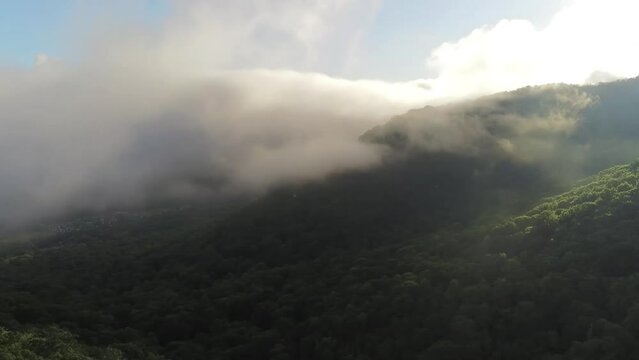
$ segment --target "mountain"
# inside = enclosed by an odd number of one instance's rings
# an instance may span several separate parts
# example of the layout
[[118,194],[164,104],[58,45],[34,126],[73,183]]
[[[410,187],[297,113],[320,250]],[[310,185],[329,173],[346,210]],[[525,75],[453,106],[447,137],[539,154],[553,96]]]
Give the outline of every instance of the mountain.
[[634,358],[639,350],[639,307],[636,303],[639,280],[639,244],[635,239],[639,209],[639,162],[609,169],[581,182],[564,194],[544,199],[529,211],[492,225],[444,230],[370,247],[342,248],[284,264],[269,258],[276,250],[262,254],[261,262],[251,248],[250,259],[242,253],[225,252],[210,245],[208,221],[195,226],[190,214],[155,214],[137,222],[66,233],[23,255],[6,257],[0,267],[0,314],[3,323],[17,328],[23,324],[57,324],[74,332],[91,345],[111,346],[133,358],[153,358],[139,349],[157,350],[174,359],[302,358],[307,359],[363,358],[432,359],[552,358],[565,359]]
[[153,359],[157,353],[172,359],[588,359],[638,357],[639,346],[639,305],[635,304],[639,287],[639,246],[634,237],[637,232],[639,164],[614,165],[630,161],[639,154],[639,112],[635,105],[639,92],[639,79],[582,87],[561,85],[527,88],[461,103],[412,111],[362,135],[362,140],[387,147],[384,163],[377,168],[341,173],[321,181],[282,187],[257,200],[226,211],[198,206],[78,218],[55,228],[51,233],[0,249],[0,325],[18,333],[54,325],[76,335],[86,345],[114,349],[130,359]]
[[415,152],[449,152],[466,155],[475,154],[485,155],[506,154],[523,162],[540,164],[558,179],[570,182],[616,164],[630,162],[639,152],[639,146],[636,140],[639,135],[638,111],[635,104],[639,96],[639,78],[587,86],[579,86],[562,84],[523,88],[512,92],[501,93],[471,101],[413,110],[371,130],[362,135],[362,140],[388,145],[396,149]]
[[465,228],[523,211],[542,197],[564,190],[577,180],[611,166],[633,160],[639,153],[639,111],[634,104],[639,97],[639,78],[594,86],[553,85],[527,88],[451,105],[413,110],[363,134],[362,141],[383,145],[390,149],[382,166],[362,171],[345,173],[315,183],[281,188],[240,211],[214,231],[220,250],[245,256],[248,263],[255,257],[272,265],[315,257],[318,253],[347,248],[372,248],[415,236],[450,228]]

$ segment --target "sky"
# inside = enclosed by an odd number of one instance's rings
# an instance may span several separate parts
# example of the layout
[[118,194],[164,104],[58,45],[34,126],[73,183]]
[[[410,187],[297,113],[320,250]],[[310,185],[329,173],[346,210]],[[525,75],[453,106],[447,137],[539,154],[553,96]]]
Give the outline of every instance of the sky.
[[[0,62],[27,66],[32,64],[37,55],[43,53],[58,57],[70,56],[72,50],[67,42],[73,37],[72,31],[90,28],[91,20],[107,14],[127,18],[131,21],[149,24],[159,24],[169,16],[170,6],[169,2],[164,0],[157,0],[131,1],[127,7],[121,7],[122,1],[109,2],[69,0],[54,0],[50,1],[28,0],[0,0]],[[106,5],[110,3],[116,5]]]
[[[364,132],[412,109],[457,102],[528,86],[555,83],[587,84],[639,75],[639,3],[634,0],[509,0],[241,0],[0,0],[0,226],[28,222],[72,212],[139,206],[158,200],[204,199],[263,193],[281,185],[319,180],[340,172],[377,166],[383,162],[388,148],[358,140]],[[437,123],[452,140],[467,129],[442,120]]]
[[365,77],[377,76],[389,80],[406,80],[430,75],[424,65],[424,61],[432,50],[447,41],[453,41],[484,25],[493,24],[504,18],[517,19],[530,19],[534,24],[545,25],[559,8],[561,1],[555,0],[524,0],[520,1],[498,0],[454,0],[450,1],[436,0],[399,0],[384,2],[364,41],[363,46],[367,61],[360,61],[361,70],[351,69],[355,74]]
[[[561,0],[527,0],[523,1],[493,0],[478,1],[472,0],[396,0],[382,2],[378,5],[358,42],[356,52],[351,60],[340,63],[317,64],[307,69],[350,78],[376,78],[393,81],[414,79],[429,75],[423,61],[429,53],[442,43],[460,38],[479,26],[495,23],[504,18],[524,18],[541,25],[547,23],[560,6]],[[91,19],[108,16],[122,18],[133,23],[142,23],[148,26],[159,26],[170,17],[175,10],[169,0],[142,0],[125,2],[121,1],[103,2],[95,0],[53,0],[49,1],[31,0],[0,0],[0,62],[28,66],[34,63],[37,54],[44,54],[60,58],[73,57],[73,50],[69,44],[74,32],[86,31],[91,28]]]

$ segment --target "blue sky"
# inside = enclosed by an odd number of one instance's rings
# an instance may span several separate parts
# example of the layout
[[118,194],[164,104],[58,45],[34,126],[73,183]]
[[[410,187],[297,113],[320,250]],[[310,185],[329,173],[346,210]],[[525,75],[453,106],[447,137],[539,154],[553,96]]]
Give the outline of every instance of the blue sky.
[[397,77],[404,80],[424,75],[424,61],[432,50],[444,42],[457,40],[480,26],[494,24],[500,20],[518,18],[527,19],[540,26],[546,24],[561,5],[561,1],[552,0],[401,0],[392,0],[384,3],[366,40],[366,52],[376,55],[367,60],[364,71],[367,75],[378,70],[381,77]]
[[[493,24],[504,18],[525,18],[543,26],[560,6],[561,2],[556,0],[407,0],[387,0],[383,4],[373,23],[364,37],[360,46],[365,59],[357,62],[356,69],[350,69],[354,76],[403,80],[426,76],[424,62],[430,52],[443,42],[456,40],[482,25]],[[84,27],[71,25],[91,23],[90,17],[113,16],[145,23],[160,23],[171,14],[170,0],[116,0],[107,2],[98,0],[0,0],[0,63],[28,66],[33,63],[35,56],[41,52],[57,58],[69,57],[70,45],[64,40],[69,38],[69,33]],[[78,19],[78,13],[90,18]]]
[[[69,38],[68,33],[78,28],[71,25],[84,22],[92,19],[79,19],[77,15],[82,14],[90,17],[110,15],[131,18],[135,21],[150,23],[159,23],[170,14],[169,0],[132,0],[128,1],[118,0],[114,1],[84,0],[0,0],[0,62],[15,65],[29,65],[33,63],[35,56],[41,53],[45,53],[51,56],[63,58],[68,55],[69,47],[64,40]],[[123,6],[114,6],[115,3],[126,3],[129,11],[122,13]],[[110,14],[113,10],[119,13]]]
[[60,36],[60,31],[64,23],[68,20],[72,6],[72,1],[68,0],[48,1],[26,0],[17,1],[5,0],[0,0],[0,49],[0,56],[3,60],[13,63],[25,63],[33,61],[33,57],[39,53],[58,53],[63,46]]

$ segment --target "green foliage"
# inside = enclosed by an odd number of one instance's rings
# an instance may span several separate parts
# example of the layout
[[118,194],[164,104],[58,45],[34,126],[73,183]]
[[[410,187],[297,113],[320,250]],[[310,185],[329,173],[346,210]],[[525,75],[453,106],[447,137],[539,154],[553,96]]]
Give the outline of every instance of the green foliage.
[[101,349],[82,345],[68,332],[53,327],[42,329],[32,329],[21,331],[11,331],[0,328],[0,359],[4,360],[123,360],[125,359],[121,352],[112,348]]
[[[556,231],[561,231],[562,227],[574,225],[579,225],[584,222],[593,223],[604,220],[613,214],[632,209],[637,196],[637,189],[639,182],[639,177],[632,165],[617,166],[601,172],[592,178],[582,181],[582,185],[578,185],[570,191],[556,197],[546,199],[532,210],[525,215],[513,218],[509,228],[510,232],[519,231],[523,233],[528,226],[532,226],[536,230],[550,235]],[[501,229],[506,225],[501,225]]]
[[[545,199],[526,214],[503,221],[498,227],[479,224],[464,229],[454,223],[469,213],[444,211],[419,233],[410,221],[396,221],[396,226],[380,231],[382,224],[330,217],[347,204],[338,198],[327,208],[306,208],[331,191],[345,197],[339,181],[309,189],[299,189],[295,198],[282,191],[242,210],[216,224],[202,214],[183,212],[156,215],[101,228],[92,226],[54,237],[22,255],[11,254],[0,265],[0,319],[6,324],[61,324],[90,345],[114,348],[128,358],[153,359],[156,351],[172,359],[382,359],[589,358],[606,355],[628,358],[639,356],[636,346],[638,333],[636,301],[639,296],[639,244],[635,244],[638,176],[629,166],[620,166],[604,171],[560,196]],[[427,175],[433,180],[436,167]]]
[[[564,194],[544,200],[528,212],[491,227],[486,223],[460,229],[456,221],[473,218],[455,206],[434,216],[419,233],[417,222],[395,219],[396,227],[380,230],[390,223],[372,211],[350,219],[330,215],[347,206],[343,199],[350,178],[297,191],[294,198],[284,190],[238,212],[218,224],[195,212],[166,213],[105,227],[83,226],[40,243],[25,254],[9,254],[0,265],[0,320],[5,324],[61,324],[92,346],[109,347],[112,355],[135,359],[154,359],[157,351],[172,359],[451,359],[627,358],[638,357],[639,244],[633,239],[638,229],[638,174],[629,166],[617,166],[590,178]],[[52,330],[39,348],[28,342],[31,335],[11,335],[9,345],[32,350],[58,351],[58,344],[72,344],[62,349],[99,359],[97,353],[84,352],[70,335]],[[454,183],[450,167],[430,167],[428,176],[433,185],[438,173],[453,186],[467,185],[465,169]],[[330,206],[319,201],[326,194],[335,195]],[[495,183],[489,176],[474,179],[478,184]],[[389,189],[396,188],[395,178],[388,174]],[[421,199],[442,195],[425,193]],[[418,211],[429,212],[428,203]],[[456,194],[445,199],[453,203]]]

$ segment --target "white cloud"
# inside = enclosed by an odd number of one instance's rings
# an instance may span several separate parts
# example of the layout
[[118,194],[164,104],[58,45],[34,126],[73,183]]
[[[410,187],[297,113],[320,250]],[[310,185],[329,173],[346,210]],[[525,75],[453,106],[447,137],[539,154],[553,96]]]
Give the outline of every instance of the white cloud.
[[217,69],[277,68],[294,69],[300,71],[312,71],[317,68],[330,69],[337,74],[348,60],[345,55],[351,52],[359,40],[360,32],[368,26],[370,18],[377,11],[380,0],[286,0],[282,1],[260,0],[226,1],[219,0],[207,1],[202,0],[184,1],[175,0],[173,4],[177,15],[165,25],[162,45],[156,48],[157,55],[168,64],[184,67],[186,63],[191,70],[210,71],[213,66]]
[[562,82],[579,84],[593,81],[624,77],[633,77],[639,75],[639,40],[636,36],[639,31],[639,24],[636,20],[636,15],[639,11],[639,3],[632,0],[577,0],[564,7],[545,28],[537,28],[528,20],[504,20],[493,26],[484,26],[458,41],[444,44],[434,50],[426,65],[436,73],[436,77],[427,81],[432,86],[434,98],[453,98],[473,96],[518,88],[523,86]]
[[379,0],[175,1],[176,15],[157,31],[119,25],[115,32],[86,35],[86,46],[72,63],[41,57],[33,69],[0,69],[0,223],[37,218],[79,208],[101,208],[144,203],[147,199],[235,191],[260,191],[282,183],[320,178],[335,172],[374,165],[381,159],[377,147],[358,143],[358,136],[368,129],[412,108],[532,84],[562,81],[573,82],[633,75],[639,61],[635,35],[639,26],[631,20],[637,6],[628,1],[610,0],[605,3],[583,0],[563,10],[548,27],[539,30],[525,20],[503,21],[496,26],[479,29],[460,41],[439,47],[428,62],[440,74],[435,79],[398,83],[369,80],[347,80],[312,72],[316,68],[342,68],[379,5]]
[[[271,6],[271,2],[256,0],[249,2],[180,2],[177,15],[158,32],[122,27],[115,33],[90,35],[90,47],[71,64],[56,60],[41,61],[31,69],[0,69],[0,225],[35,219],[76,209],[96,209],[141,204],[148,200],[243,191],[262,191],[279,184],[320,178],[339,171],[375,165],[381,158],[377,147],[358,143],[358,136],[370,127],[383,122],[393,115],[423,104],[426,91],[417,83],[388,83],[377,81],[352,81],[310,72],[257,69],[257,64],[283,63],[303,67],[333,36],[331,26],[336,18],[348,19],[353,10],[369,1],[349,0],[342,1],[288,0]],[[269,44],[277,44],[272,52]]]

